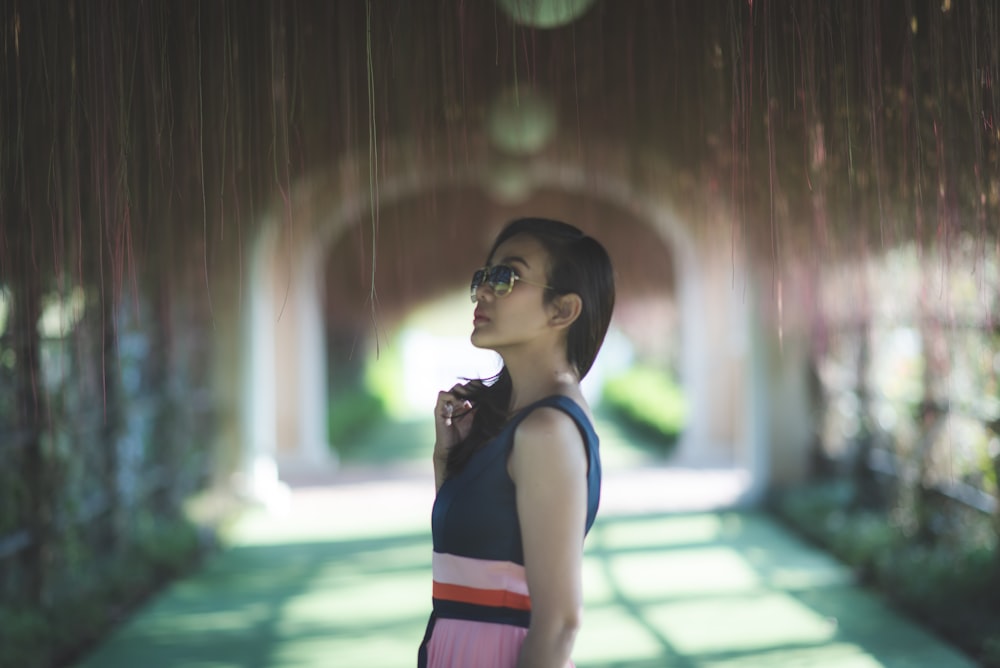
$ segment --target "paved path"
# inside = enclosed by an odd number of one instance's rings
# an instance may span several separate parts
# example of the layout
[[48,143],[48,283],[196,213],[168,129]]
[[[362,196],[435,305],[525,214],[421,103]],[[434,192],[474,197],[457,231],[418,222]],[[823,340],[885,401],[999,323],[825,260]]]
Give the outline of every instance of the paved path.
[[[574,656],[578,667],[781,667],[846,668],[891,667],[962,668],[975,664],[901,616],[875,596],[855,586],[848,571],[832,559],[802,542],[762,513],[718,510],[742,493],[746,480],[734,472],[648,467],[640,471],[608,470],[601,515],[587,542],[585,566],[585,618]],[[213,557],[200,572],[170,587],[78,666],[85,668],[386,667],[412,666],[429,609],[430,567],[429,515],[433,482],[424,471],[405,470],[376,474],[351,469],[322,486],[297,486],[281,514],[258,512],[246,516],[232,531],[233,547]]]

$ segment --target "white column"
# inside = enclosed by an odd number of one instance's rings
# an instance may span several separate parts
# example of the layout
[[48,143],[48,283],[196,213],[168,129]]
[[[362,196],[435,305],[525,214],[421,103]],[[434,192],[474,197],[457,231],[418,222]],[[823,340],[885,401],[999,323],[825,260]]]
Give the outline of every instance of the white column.
[[682,256],[682,249],[675,249],[677,272],[676,282],[678,289],[679,322],[681,327],[680,348],[682,352],[680,367],[681,382],[688,401],[688,412],[687,426],[678,445],[676,457],[679,462],[684,463],[698,460],[705,449],[710,446],[708,425],[711,418],[711,403],[708,396],[708,350],[706,345],[703,285],[692,262]]
[[327,426],[327,370],[323,312],[321,258],[318,253],[308,250],[303,253],[294,278],[293,286],[298,325],[297,378],[299,403],[298,418],[298,442],[291,456],[281,461],[282,467],[297,468],[312,472],[331,472],[337,468],[337,459],[328,441]]
[[253,247],[250,257],[243,326],[247,328],[247,340],[245,365],[249,382],[243,393],[242,405],[245,441],[243,462],[236,480],[238,491],[249,499],[276,510],[283,507],[287,499],[287,488],[279,482],[275,460],[277,447],[277,387],[275,350],[274,293],[274,237],[266,228]]
[[762,500],[771,483],[772,456],[771,386],[769,370],[769,341],[762,323],[759,300],[755,288],[751,286],[747,290],[749,305],[747,311],[748,361],[748,371],[746,375],[747,441],[745,452],[747,468],[750,472],[751,486],[747,494],[746,502],[756,503]]

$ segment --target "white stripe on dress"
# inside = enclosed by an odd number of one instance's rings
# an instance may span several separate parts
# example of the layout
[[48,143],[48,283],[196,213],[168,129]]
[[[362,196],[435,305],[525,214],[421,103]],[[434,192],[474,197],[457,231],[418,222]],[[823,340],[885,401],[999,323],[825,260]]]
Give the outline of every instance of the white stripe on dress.
[[434,582],[488,590],[502,590],[529,596],[524,566],[508,561],[487,560],[465,557],[444,553],[434,552],[432,556],[432,569]]

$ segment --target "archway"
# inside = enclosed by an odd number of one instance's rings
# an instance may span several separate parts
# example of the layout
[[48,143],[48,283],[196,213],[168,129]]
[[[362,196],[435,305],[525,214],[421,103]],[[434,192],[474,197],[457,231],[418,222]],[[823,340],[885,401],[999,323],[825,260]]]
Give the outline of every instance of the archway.
[[[733,280],[743,269],[738,250],[707,235],[696,236],[691,230],[706,226],[684,221],[673,204],[679,189],[667,163],[656,156],[643,156],[640,163],[612,145],[599,150],[602,160],[594,160],[593,144],[586,165],[564,157],[574,152],[553,150],[519,161],[517,167],[524,189],[518,201],[494,201],[493,220],[485,219],[472,228],[476,242],[468,246],[482,252],[495,228],[512,214],[532,213],[567,218],[565,204],[574,198],[625,215],[671,249],[678,310],[679,346],[685,351],[679,360],[680,377],[689,398],[690,423],[678,446],[678,461],[744,466],[752,456],[745,395],[747,306]],[[299,185],[292,207],[294,227],[275,222],[257,242],[252,275],[248,360],[252,379],[244,406],[250,435],[248,461],[264,462],[263,469],[269,471],[335,466],[324,439],[326,398],[323,317],[323,262],[328,249],[360,220],[370,226],[372,191],[361,183],[357,159],[345,156],[334,170]],[[380,211],[406,201],[433,200],[435,193],[458,191],[496,198],[496,159],[487,152],[462,174],[399,161],[392,163],[399,171],[379,178],[377,206]],[[468,231],[452,229],[462,221],[443,221],[440,230],[460,237]],[[612,227],[598,233],[612,245],[620,238]],[[459,267],[461,281],[479,255]]]

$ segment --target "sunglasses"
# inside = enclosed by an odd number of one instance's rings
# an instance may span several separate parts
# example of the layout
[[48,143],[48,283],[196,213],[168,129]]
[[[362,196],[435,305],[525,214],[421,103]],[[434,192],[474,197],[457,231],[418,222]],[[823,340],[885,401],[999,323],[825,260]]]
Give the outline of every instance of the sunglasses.
[[516,281],[521,281],[528,284],[548,289],[552,289],[549,285],[529,281],[519,276],[514,268],[507,265],[500,264],[481,268],[474,272],[470,286],[470,296],[473,303],[477,302],[477,290],[484,284],[488,285],[496,297],[504,297],[512,291]]

